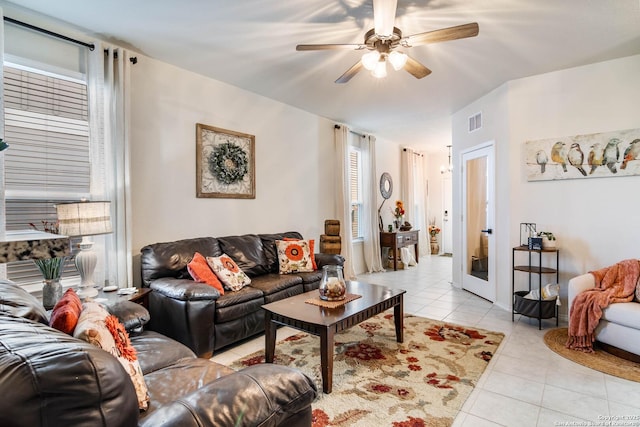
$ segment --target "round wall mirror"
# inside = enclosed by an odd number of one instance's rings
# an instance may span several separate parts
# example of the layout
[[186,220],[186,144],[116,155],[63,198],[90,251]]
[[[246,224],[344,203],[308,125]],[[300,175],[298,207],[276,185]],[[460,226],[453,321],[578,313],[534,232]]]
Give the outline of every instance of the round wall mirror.
[[393,186],[392,179],[390,174],[386,172],[385,172],[381,175],[380,182],[380,190],[381,194],[384,199],[388,199],[391,197],[393,190]]

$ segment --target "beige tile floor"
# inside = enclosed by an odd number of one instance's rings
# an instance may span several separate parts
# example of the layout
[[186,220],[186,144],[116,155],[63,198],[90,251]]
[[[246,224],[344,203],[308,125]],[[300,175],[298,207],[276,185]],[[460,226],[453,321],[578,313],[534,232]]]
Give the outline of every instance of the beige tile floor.
[[[405,289],[405,313],[503,332],[506,337],[454,422],[454,427],[507,426],[511,427],[572,425],[577,426],[640,426],[640,384],[604,374],[571,362],[557,355],[546,347],[542,338],[547,329],[556,326],[553,319],[542,324],[546,328],[539,332],[537,320],[516,316],[516,322],[511,322],[511,314],[472,294],[455,288],[451,284],[451,258],[436,256],[421,257],[419,265],[406,270],[360,275],[359,280]],[[260,337],[215,355],[213,360],[226,364],[255,351],[264,350],[264,338]],[[297,331],[287,328],[280,328],[277,335],[281,339]]]

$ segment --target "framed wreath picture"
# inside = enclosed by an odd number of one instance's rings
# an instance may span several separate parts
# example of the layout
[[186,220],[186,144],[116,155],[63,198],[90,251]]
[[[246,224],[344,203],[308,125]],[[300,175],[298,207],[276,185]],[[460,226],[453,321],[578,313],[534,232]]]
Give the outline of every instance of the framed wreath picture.
[[196,123],[196,194],[198,198],[255,198],[255,136]]

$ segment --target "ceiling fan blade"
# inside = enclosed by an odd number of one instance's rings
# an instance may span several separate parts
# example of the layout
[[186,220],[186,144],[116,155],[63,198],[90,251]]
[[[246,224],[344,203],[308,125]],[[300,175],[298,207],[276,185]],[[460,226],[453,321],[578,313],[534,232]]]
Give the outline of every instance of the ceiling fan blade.
[[393,33],[395,19],[397,6],[397,0],[373,0],[374,26],[375,34],[382,36],[391,36]]
[[360,44],[300,44],[296,46],[296,50],[299,51],[325,50],[345,49],[346,50],[361,50],[366,48],[366,45]]
[[458,39],[477,36],[479,32],[479,27],[477,23],[470,23],[462,25],[416,34],[404,38],[402,42],[403,45],[412,46],[420,45],[430,43],[435,43],[448,41]]
[[426,67],[416,60],[410,57],[407,57],[407,61],[404,67],[404,69],[415,77],[415,78],[420,79],[432,73],[432,71]]
[[363,62],[359,61],[355,64],[334,82],[340,84],[346,83],[360,71],[363,67],[362,63]]

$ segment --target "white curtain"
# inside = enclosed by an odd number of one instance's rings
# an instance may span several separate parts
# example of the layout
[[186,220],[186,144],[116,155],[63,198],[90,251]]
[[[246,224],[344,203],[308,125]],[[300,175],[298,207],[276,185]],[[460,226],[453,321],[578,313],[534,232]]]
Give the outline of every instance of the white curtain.
[[[91,120],[90,137],[101,146],[92,153],[92,159],[102,155],[104,159],[104,169],[92,174],[91,191],[93,200],[111,200],[111,209],[113,233],[104,237],[105,258],[105,276],[111,283],[122,287],[133,286],[132,268],[131,233],[130,154],[130,55],[126,50],[96,42],[96,49],[90,54],[89,67],[89,96]],[[102,163],[92,161],[92,165],[98,165]]]
[[419,254],[430,254],[430,248],[428,237],[426,215],[426,179],[425,179],[423,155],[419,154],[408,148],[404,148],[401,154],[401,195],[405,208],[405,220],[411,223],[414,230],[419,230]]
[[343,271],[345,279],[350,280],[355,279],[355,273],[353,265],[353,249],[351,239],[352,234],[351,215],[351,206],[349,182],[349,128],[344,125],[334,126],[335,151],[336,155],[336,193],[337,197],[336,210],[337,217],[341,223],[340,231],[342,244],[342,255],[345,259]]
[[376,204],[377,200],[378,191],[376,171],[375,140],[375,136],[363,136],[361,145],[363,188],[363,208],[364,214],[363,233],[364,243],[363,241],[364,258],[365,264],[369,273],[385,271],[382,265],[381,257],[379,223],[379,218]]

